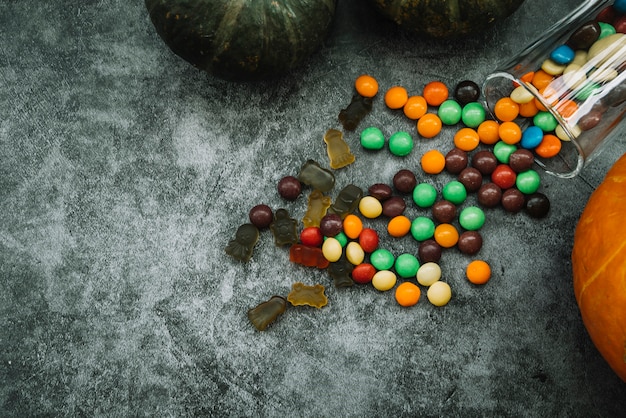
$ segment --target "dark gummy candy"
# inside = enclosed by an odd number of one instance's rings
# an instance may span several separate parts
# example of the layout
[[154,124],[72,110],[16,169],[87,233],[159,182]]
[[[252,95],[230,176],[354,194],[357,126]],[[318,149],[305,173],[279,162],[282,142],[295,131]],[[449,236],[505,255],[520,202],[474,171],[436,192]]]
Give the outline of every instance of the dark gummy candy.
[[307,160],[302,166],[297,177],[299,181],[323,192],[327,192],[333,188],[335,183],[335,179],[334,175],[331,171],[321,167],[319,163],[313,160]]
[[275,245],[278,246],[291,245],[298,242],[298,235],[297,230],[298,222],[294,219],[290,217],[289,213],[286,209],[282,208],[277,210],[274,216],[274,220],[270,225],[270,229],[274,237]]
[[275,295],[266,301],[249,310],[247,314],[250,321],[255,327],[257,330],[262,331],[266,329],[268,325],[272,323],[278,316],[285,312],[287,305],[287,300],[280,296]]
[[340,288],[353,286],[354,282],[351,276],[351,273],[354,267],[354,265],[348,261],[344,254],[338,261],[330,263],[327,269],[330,276],[333,280],[335,287]]
[[297,282],[292,285],[292,290],[288,295],[287,299],[293,306],[306,305],[320,308],[326,305],[328,300],[324,292],[325,289],[323,285],[319,284],[311,286],[306,285],[300,282]]
[[363,195],[363,190],[354,184],[347,184],[339,193],[336,198],[334,203],[329,207],[328,212],[339,215],[343,219],[349,214],[355,211]]
[[255,246],[259,238],[259,231],[257,227],[249,223],[247,223],[242,225],[238,228],[234,239],[228,243],[225,249],[226,253],[236,259],[244,262],[249,260],[252,255],[254,246]]
[[352,97],[351,103],[345,109],[341,110],[338,117],[344,129],[351,131],[356,129],[356,128],[364,117],[372,110],[373,104],[372,98],[367,98],[357,94]]
[[310,194],[308,200],[307,210],[302,220],[305,227],[315,226],[319,226],[321,219],[326,213],[332,202],[331,198],[329,196],[325,196],[320,190],[313,190]]

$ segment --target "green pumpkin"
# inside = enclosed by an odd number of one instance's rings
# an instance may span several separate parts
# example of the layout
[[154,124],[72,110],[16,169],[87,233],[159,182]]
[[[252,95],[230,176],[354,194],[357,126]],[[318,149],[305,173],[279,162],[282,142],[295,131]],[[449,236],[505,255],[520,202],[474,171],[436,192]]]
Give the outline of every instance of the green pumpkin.
[[378,11],[404,29],[413,32],[435,38],[451,38],[478,33],[486,29],[493,24],[509,16],[522,4],[524,0],[370,0]]
[[301,64],[321,46],[327,34],[335,12],[336,0],[144,0],[147,10],[158,34],[173,52],[198,68],[225,79],[243,81],[263,79],[283,74]]

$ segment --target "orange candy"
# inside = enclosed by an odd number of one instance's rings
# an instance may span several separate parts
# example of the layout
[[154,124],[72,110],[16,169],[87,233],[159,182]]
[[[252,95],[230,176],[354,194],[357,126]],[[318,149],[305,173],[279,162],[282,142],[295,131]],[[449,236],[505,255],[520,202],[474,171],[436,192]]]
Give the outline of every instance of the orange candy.
[[404,87],[400,86],[393,86],[386,91],[384,98],[385,104],[391,109],[401,109],[407,103],[408,99],[408,95],[407,91]]
[[474,284],[484,284],[490,279],[491,275],[491,269],[488,263],[482,260],[474,260],[467,265],[466,272],[466,276],[469,281]]
[[486,120],[480,124],[477,128],[477,132],[480,140],[483,144],[489,145],[493,145],[500,139],[499,134],[499,122],[492,120]]
[[442,128],[442,124],[441,120],[437,114],[431,113],[427,113],[418,120],[417,125],[417,130],[420,135],[424,138],[432,138],[439,134]]
[[504,122],[500,125],[499,129],[499,133],[500,139],[504,142],[508,144],[516,144],[521,140],[522,134],[521,128],[514,122],[508,121],[510,122]]
[[477,131],[468,127],[459,129],[454,136],[454,145],[458,148],[464,151],[471,151],[477,148],[480,142],[480,138]]
[[421,166],[424,172],[428,174],[439,174],[444,170],[445,166],[445,155],[438,150],[434,149],[425,152],[421,158]]
[[443,223],[436,226],[434,234],[434,239],[441,247],[446,248],[450,248],[456,245],[459,238],[459,234],[457,229],[451,224],[447,223]]
[[519,112],[520,116],[528,118],[534,116],[538,113],[539,109],[538,109],[535,101],[534,99],[526,103],[520,104]]
[[398,238],[402,237],[408,234],[410,230],[411,226],[411,221],[406,216],[402,215],[398,215],[390,220],[387,226],[388,233],[392,236]]
[[368,97],[369,98],[373,97],[377,94],[379,87],[377,80],[373,77],[364,73],[355,80],[355,88],[358,94],[364,97]]
[[501,121],[506,122],[515,120],[519,114],[519,105],[509,97],[503,97],[498,100],[494,106],[494,112],[496,117]]
[[546,158],[550,158],[556,156],[560,152],[562,145],[560,138],[554,135],[550,134],[545,134],[541,142],[534,150],[540,157]]
[[361,219],[357,216],[353,214],[348,214],[343,221],[343,228],[344,232],[348,238],[353,239],[358,238],[360,234],[363,229],[363,223]]
[[578,109],[578,105],[573,101],[569,99],[564,99],[559,102],[555,105],[555,109],[559,114],[565,118],[571,117]]
[[408,118],[413,120],[417,120],[426,114],[428,109],[428,105],[424,97],[420,96],[410,96],[407,101],[403,108],[403,112]]
[[546,87],[553,81],[554,77],[542,70],[539,70],[534,73],[531,84],[538,90],[542,90]]
[[396,289],[395,294],[395,298],[399,305],[404,307],[408,307],[413,306],[418,303],[421,293],[420,288],[415,284],[411,282],[402,282]]
[[423,96],[428,104],[431,106],[437,106],[441,105],[444,101],[448,99],[449,93],[447,86],[443,82],[439,81],[431,81],[424,86],[423,92]]

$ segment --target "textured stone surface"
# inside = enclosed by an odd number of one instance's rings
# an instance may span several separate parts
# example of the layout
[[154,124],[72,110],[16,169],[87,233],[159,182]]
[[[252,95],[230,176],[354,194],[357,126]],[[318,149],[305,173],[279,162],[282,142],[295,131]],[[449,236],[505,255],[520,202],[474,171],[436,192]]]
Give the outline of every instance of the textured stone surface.
[[[223,249],[256,203],[285,208],[298,220],[306,210],[306,195],[291,203],[279,197],[275,184],[286,175],[294,175],[308,158],[329,165],[322,138],[328,128],[340,129],[337,113],[351,101],[353,80],[364,71],[377,76],[382,90],[398,83],[417,93],[425,83],[437,78],[451,86],[464,79],[480,81],[502,59],[524,46],[577,2],[529,0],[508,20],[481,35],[453,42],[425,40],[401,33],[356,0],[340,1],[335,27],[324,48],[302,68],[279,80],[254,84],[233,84],[202,74],[171,53],[157,37],[141,1],[78,2],[0,1],[0,416],[473,416],[618,416],[626,410],[626,385],[611,372],[591,343],[582,324],[572,292],[570,255],[574,226],[590,193],[624,149],[624,132],[577,179],[561,180],[545,176],[540,190],[551,198],[552,212],[542,220],[489,208],[480,253],[472,258],[454,250],[444,251],[440,267],[454,294],[449,306],[437,309],[424,298],[414,308],[399,308],[390,292],[382,293],[369,286],[336,289],[326,272],[289,263],[287,249],[275,247],[269,231],[262,231],[251,262],[237,263]],[[379,182],[390,184],[397,170],[408,167],[440,189],[449,176],[426,177],[419,172],[419,156],[429,148],[450,149],[454,129],[445,129],[436,139],[419,141],[409,158],[394,157],[386,150],[367,153],[358,146],[358,130],[345,136],[357,158],[354,164],[336,172],[335,194],[351,181],[364,189]],[[245,312],[275,294],[286,296],[296,281],[325,284],[329,304],[323,308],[291,307],[264,332],[255,331]],[[379,94],[361,127],[376,125],[388,136],[399,129],[415,133],[415,125],[400,114],[386,109]],[[491,263],[495,277],[484,287],[471,286],[463,277],[464,266],[478,255]],[[410,237],[394,240],[385,236],[382,245],[397,253],[418,251]],[[408,216],[429,215],[409,204]],[[384,220],[375,220],[369,224],[383,232]]]

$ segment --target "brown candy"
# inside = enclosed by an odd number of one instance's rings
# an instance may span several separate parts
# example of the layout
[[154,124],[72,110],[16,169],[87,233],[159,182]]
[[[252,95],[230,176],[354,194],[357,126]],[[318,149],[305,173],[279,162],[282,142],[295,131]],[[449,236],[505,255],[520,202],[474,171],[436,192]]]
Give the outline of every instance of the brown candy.
[[411,193],[417,184],[417,180],[415,174],[411,170],[405,169],[401,169],[394,175],[393,180],[393,184],[396,189],[401,193]]
[[477,231],[464,231],[459,237],[457,244],[458,249],[464,254],[473,255],[479,252],[483,244],[483,240],[481,234]]
[[393,192],[391,187],[389,185],[382,183],[378,183],[369,187],[368,191],[369,195],[374,197],[382,202],[390,198]]
[[301,192],[302,188],[301,182],[297,178],[293,176],[284,176],[279,182],[277,187],[279,195],[285,199],[292,201],[296,200],[299,196]]
[[467,152],[458,148],[453,148],[446,154],[445,159],[445,168],[449,173],[454,174],[459,174],[462,170],[466,168],[468,164],[468,156]]
[[249,212],[249,218],[251,223],[259,229],[263,229],[268,227],[274,219],[274,215],[272,209],[268,205],[264,204],[260,204],[253,207]]
[[398,196],[393,196],[383,202],[382,207],[383,205],[383,210],[382,214],[387,217],[392,218],[399,215],[403,214],[406,208],[406,203],[402,197]]
[[522,192],[515,188],[510,188],[505,191],[502,195],[501,203],[505,210],[512,213],[516,213],[522,210],[525,206],[526,202],[525,197]]
[[534,162],[534,155],[530,150],[526,149],[518,149],[511,154],[509,158],[509,166],[514,172],[519,173],[529,170]]
[[468,192],[476,192],[481,187],[483,179],[481,172],[477,169],[473,167],[467,167],[459,173],[458,179],[465,187]]
[[456,218],[457,213],[457,209],[455,205],[451,202],[447,200],[439,200],[431,207],[433,218],[440,223],[449,223],[453,222]]
[[500,204],[502,197],[502,191],[500,187],[494,183],[490,182],[484,184],[478,191],[477,195],[477,199],[480,204],[485,207],[490,208],[496,207]]
[[329,237],[334,237],[342,231],[343,226],[343,222],[342,218],[338,214],[332,213],[327,213],[320,221],[320,229],[323,235]]
[[495,155],[492,151],[488,150],[481,150],[476,152],[472,157],[471,165],[479,171],[484,175],[490,175],[495,169],[499,163]]
[[442,253],[442,248],[434,239],[429,239],[421,242],[418,248],[418,256],[421,263],[433,262],[437,263],[441,259]]
[[595,21],[589,21],[580,26],[575,32],[573,32],[567,41],[566,44],[575,50],[587,50],[599,37],[601,33],[601,29],[599,23]]

